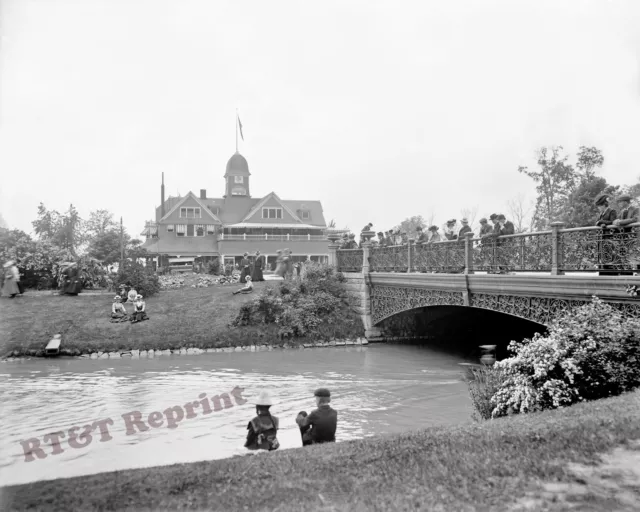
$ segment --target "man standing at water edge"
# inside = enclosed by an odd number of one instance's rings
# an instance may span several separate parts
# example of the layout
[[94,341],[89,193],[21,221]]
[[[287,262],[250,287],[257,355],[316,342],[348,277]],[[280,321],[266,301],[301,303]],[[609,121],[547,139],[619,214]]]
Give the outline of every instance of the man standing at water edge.
[[[317,409],[311,412],[308,416],[304,416],[304,411],[298,414],[296,421],[303,433],[303,445],[330,442],[335,442],[335,435],[337,428],[337,411],[330,407],[330,391],[324,387],[316,390],[314,394],[316,399]],[[304,428],[308,426],[312,427],[304,432]]]

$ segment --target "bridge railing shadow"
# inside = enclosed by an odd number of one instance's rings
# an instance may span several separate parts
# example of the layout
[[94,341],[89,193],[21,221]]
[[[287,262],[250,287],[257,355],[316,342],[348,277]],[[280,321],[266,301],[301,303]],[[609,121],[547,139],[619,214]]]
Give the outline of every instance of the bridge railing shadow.
[[370,272],[472,273],[477,272],[499,273],[514,272],[534,272],[558,275],[568,272],[598,272],[602,275],[630,274],[640,268],[640,224],[633,224],[623,229],[594,227],[562,229],[563,224],[559,222],[551,224],[552,230],[495,237],[491,235],[477,239],[470,233],[464,239],[418,244],[411,239],[407,244],[381,247],[366,241],[360,249],[336,250],[336,262],[339,270],[349,272],[361,272],[366,265]]

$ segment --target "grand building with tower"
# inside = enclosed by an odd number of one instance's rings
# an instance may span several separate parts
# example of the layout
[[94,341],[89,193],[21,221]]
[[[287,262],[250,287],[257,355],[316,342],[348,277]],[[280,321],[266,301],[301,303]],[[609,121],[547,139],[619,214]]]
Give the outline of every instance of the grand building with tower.
[[254,253],[258,249],[267,259],[268,268],[272,268],[275,262],[277,249],[291,249],[294,260],[326,261],[328,257],[328,243],[326,239],[326,225],[321,202],[316,200],[283,200],[274,191],[261,198],[252,198],[250,191],[250,174],[247,160],[237,151],[227,162],[225,176],[225,194],[221,197],[208,197],[205,189],[201,189],[199,195],[190,192],[183,196],[165,198],[164,172],[161,187],[161,202],[155,212],[155,221],[147,222],[142,233],[146,238],[143,247],[155,257],[158,265],[178,269],[190,269],[217,259],[226,264],[239,262],[245,252]]

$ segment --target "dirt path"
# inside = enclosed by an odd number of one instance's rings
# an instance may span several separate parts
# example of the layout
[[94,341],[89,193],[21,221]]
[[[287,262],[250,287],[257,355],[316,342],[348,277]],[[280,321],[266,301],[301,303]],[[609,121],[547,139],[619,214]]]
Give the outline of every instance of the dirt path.
[[619,447],[608,453],[603,455],[599,464],[591,466],[572,463],[567,464],[567,476],[574,481],[568,482],[540,482],[538,489],[529,493],[511,509],[515,511],[531,510],[540,511],[553,511],[576,510],[588,512],[594,511],[640,511],[640,440],[634,440],[624,447]]

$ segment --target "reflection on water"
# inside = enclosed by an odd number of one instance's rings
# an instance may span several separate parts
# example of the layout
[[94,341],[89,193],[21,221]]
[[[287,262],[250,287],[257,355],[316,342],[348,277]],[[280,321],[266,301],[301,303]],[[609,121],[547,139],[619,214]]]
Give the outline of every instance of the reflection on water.
[[[298,411],[314,409],[313,390],[321,386],[331,388],[333,405],[339,412],[337,440],[342,441],[382,433],[400,432],[435,425],[452,424],[468,420],[471,410],[466,386],[462,380],[458,357],[422,347],[380,345],[372,347],[207,354],[189,356],[164,356],[148,359],[93,360],[89,359],[28,360],[0,364],[0,398],[4,425],[0,432],[0,481],[5,485],[139,467],[222,458],[245,453],[243,446],[248,422],[254,414],[253,400],[263,388],[269,390],[274,400],[273,414],[280,418],[279,440],[283,449],[301,446],[299,431],[294,419]],[[250,402],[205,415],[195,407],[196,417],[183,419],[174,430],[163,426],[127,436],[123,414],[139,410],[145,423],[150,413],[199,400],[203,392],[209,397],[230,391],[237,386],[245,389],[241,396]],[[70,448],[67,429],[108,418],[115,423],[108,428],[112,439],[101,442],[98,428],[94,431],[92,443],[83,448]],[[20,442],[35,437],[40,438],[47,457],[27,463]],[[66,432],[60,446],[62,453],[51,455],[52,447],[41,440],[44,435],[58,431]]]

